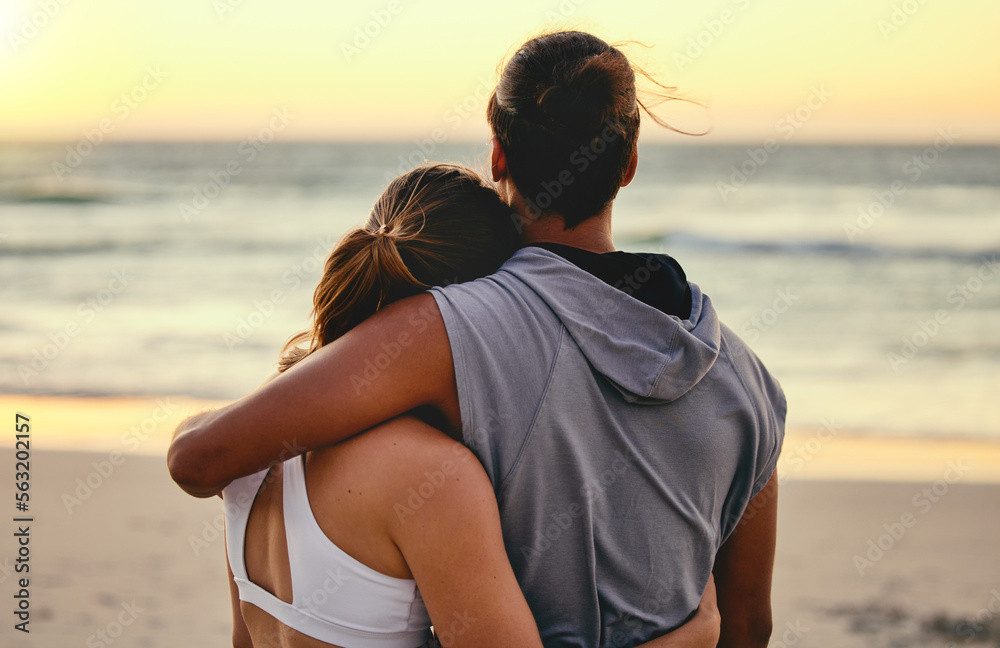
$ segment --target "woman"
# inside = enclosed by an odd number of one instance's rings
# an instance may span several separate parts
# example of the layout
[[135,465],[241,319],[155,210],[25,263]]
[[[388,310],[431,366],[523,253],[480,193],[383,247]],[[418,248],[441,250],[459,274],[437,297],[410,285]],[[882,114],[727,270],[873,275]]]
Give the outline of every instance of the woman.
[[[316,646],[414,648],[429,642],[431,622],[444,646],[542,646],[538,631],[506,557],[492,485],[473,453],[432,426],[447,428],[447,422],[425,408],[389,422],[333,447],[314,451],[231,483],[224,491],[236,646]],[[505,204],[471,170],[444,164],[421,167],[393,181],[377,202],[365,227],[349,232],[332,252],[314,297],[313,327],[291,338],[278,365],[283,372],[336,339],[389,303],[445,283],[466,281],[493,273],[514,251],[518,241]],[[679,630],[647,644],[653,648],[716,645],[718,625],[713,592],[709,591],[694,619]],[[402,331],[397,342],[402,347],[414,342]],[[390,362],[394,352],[391,348],[375,363]],[[368,379],[359,376],[358,389],[365,389]]]

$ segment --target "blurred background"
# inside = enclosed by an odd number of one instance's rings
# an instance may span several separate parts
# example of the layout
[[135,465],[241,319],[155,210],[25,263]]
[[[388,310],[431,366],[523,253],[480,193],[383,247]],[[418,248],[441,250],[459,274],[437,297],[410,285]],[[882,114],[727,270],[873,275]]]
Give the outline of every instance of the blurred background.
[[[0,405],[48,421],[38,446],[50,451],[48,494],[51,554],[62,556],[59,570],[38,557],[49,602],[38,632],[83,642],[114,618],[124,591],[149,592],[133,564],[86,605],[74,597],[97,569],[85,558],[112,540],[67,544],[67,530],[86,523],[101,537],[114,527],[165,547],[140,568],[181,578],[178,565],[203,555],[190,542],[215,509],[176,494],[162,477],[162,453],[176,420],[205,404],[239,398],[270,374],[284,340],[307,325],[312,293],[327,253],[345,230],[361,223],[388,180],[426,160],[463,162],[482,170],[490,150],[484,108],[500,63],[526,39],[545,30],[576,27],[620,43],[635,63],[691,101],[656,106],[655,114],[693,137],[643,122],[638,176],[615,202],[616,242],[621,249],[670,253],[781,381],[789,398],[789,438],[780,470],[794,501],[776,574],[777,622],[827,628],[775,638],[771,645],[937,645],[1000,641],[997,551],[1000,464],[1000,44],[995,35],[1000,5],[984,0],[846,0],[837,4],[776,0],[714,0],[702,2],[514,1],[489,6],[453,1],[363,0],[355,2],[228,0],[0,0],[0,335]],[[855,562],[907,511],[923,512],[916,498],[927,487],[945,503],[927,515],[947,516],[892,541],[897,571],[887,559],[870,573]],[[102,465],[78,450],[130,456],[134,478],[107,478],[106,501],[76,513],[74,487]],[[152,472],[171,511],[121,517],[112,493],[132,494]],[[224,633],[225,591],[212,588],[189,613],[213,619],[185,631]],[[165,612],[159,626],[143,616],[127,645],[160,645],[156,628],[174,628],[176,614]],[[193,601],[183,579],[160,592],[162,610]],[[826,575],[799,569],[832,552]],[[822,496],[830,515],[811,519]]]

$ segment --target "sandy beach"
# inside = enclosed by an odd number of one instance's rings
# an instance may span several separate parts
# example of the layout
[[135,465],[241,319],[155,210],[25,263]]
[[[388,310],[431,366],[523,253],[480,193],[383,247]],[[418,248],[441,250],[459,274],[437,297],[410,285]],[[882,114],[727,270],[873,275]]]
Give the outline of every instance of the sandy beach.
[[[1000,444],[968,440],[947,442],[899,438],[869,439],[821,428],[789,432],[781,465],[780,521],[773,597],[775,628],[771,646],[895,646],[1000,645],[1000,554],[995,547],[1000,531]],[[219,500],[193,500],[172,485],[162,455],[175,421],[211,403],[186,399],[57,399],[14,396],[0,398],[0,411],[13,423],[15,410],[32,416],[30,559],[30,635],[14,630],[15,619],[8,613],[2,633],[3,645],[12,647],[117,646],[228,646],[229,618]],[[0,582],[9,606],[19,588],[13,571],[17,550],[11,504],[0,550]],[[0,454],[7,475],[15,462],[10,442]],[[3,479],[1,501],[13,501],[12,479]]]

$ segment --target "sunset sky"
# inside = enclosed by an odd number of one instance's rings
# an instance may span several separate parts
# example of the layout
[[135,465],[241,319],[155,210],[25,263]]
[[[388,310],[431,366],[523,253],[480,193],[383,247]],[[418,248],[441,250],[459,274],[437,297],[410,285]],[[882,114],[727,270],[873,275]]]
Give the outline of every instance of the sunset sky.
[[[282,0],[0,0],[0,140],[77,140],[96,129],[108,139],[243,139],[267,127],[276,109],[292,116],[280,137],[291,140],[418,139],[439,129],[454,141],[487,137],[483,110],[499,62],[529,36],[544,30],[568,26],[591,31],[610,41],[635,40],[653,47],[630,46],[627,52],[663,82],[706,104],[708,110],[672,102],[659,113],[680,127],[697,130],[714,123],[708,142],[761,140],[784,130],[797,141],[930,141],[939,128],[953,127],[965,143],[1000,141],[1000,4],[992,0],[845,0],[836,3],[796,0],[745,0],[614,2],[607,0],[515,0],[491,5],[453,0]],[[679,136],[647,126],[644,138],[675,140]]]

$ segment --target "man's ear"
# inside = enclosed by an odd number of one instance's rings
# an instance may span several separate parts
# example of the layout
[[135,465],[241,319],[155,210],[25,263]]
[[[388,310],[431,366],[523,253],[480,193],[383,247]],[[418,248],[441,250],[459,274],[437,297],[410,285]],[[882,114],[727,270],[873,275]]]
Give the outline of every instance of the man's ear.
[[498,138],[494,136],[491,141],[492,148],[491,157],[491,177],[494,182],[498,182],[508,175],[507,163],[506,156],[499,142]]
[[638,155],[638,146],[637,144],[630,158],[621,186],[624,187],[631,183],[634,178],[637,169]]

